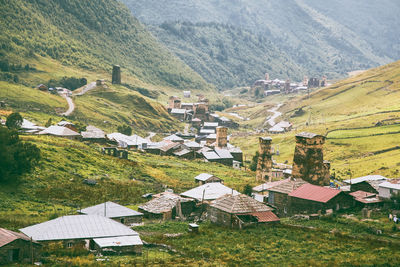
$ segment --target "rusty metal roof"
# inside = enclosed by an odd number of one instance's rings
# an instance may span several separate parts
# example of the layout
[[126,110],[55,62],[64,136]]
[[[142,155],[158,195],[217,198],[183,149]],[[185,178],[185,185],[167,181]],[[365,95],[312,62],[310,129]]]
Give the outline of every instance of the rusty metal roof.
[[289,196],[319,202],[325,203],[327,202],[342,192],[341,190],[329,188],[324,187],[310,184],[304,184],[289,194]]
[[258,222],[273,222],[280,221],[279,217],[275,215],[272,211],[266,211],[262,212],[256,212],[250,213],[247,215],[251,215],[257,218]]
[[28,241],[30,241],[30,238],[27,236],[21,233],[13,232],[13,231],[2,228],[0,228],[0,247],[2,247],[18,239],[22,239]]

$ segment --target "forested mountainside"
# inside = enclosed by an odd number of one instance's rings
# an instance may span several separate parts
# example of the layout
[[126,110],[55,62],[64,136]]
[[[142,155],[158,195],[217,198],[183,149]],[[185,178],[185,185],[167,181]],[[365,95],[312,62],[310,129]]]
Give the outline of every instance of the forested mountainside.
[[[28,60],[37,56],[48,56],[64,64],[90,70],[105,70],[110,71],[112,64],[119,64],[125,71],[147,83],[180,88],[193,88],[202,89],[207,87],[206,82],[196,73],[157,42],[139,22],[135,19],[124,5],[115,0],[99,0],[87,1],[71,0],[67,1],[59,0],[50,1],[42,0],[34,0],[30,1],[16,0],[11,1],[1,0],[0,18],[1,44],[0,50],[1,70],[5,72],[9,71],[8,64],[25,65]],[[3,73],[1,77],[10,77]]]
[[[387,63],[399,59],[400,53],[400,38],[396,31],[400,25],[400,4],[395,0],[372,1],[344,0],[327,1],[309,0],[285,0],[281,1],[263,0],[248,1],[240,0],[207,0],[203,1],[187,0],[171,0],[167,1],[143,0],[120,0],[125,3],[139,20],[149,24],[160,25],[166,22],[185,21],[194,23],[203,22],[214,22],[232,25],[244,29],[263,35],[277,47],[282,50],[298,65],[307,71],[308,76],[321,76],[325,74],[330,78],[343,77],[350,71],[360,69],[365,69]],[[169,41],[170,38],[163,37],[159,39],[173,51],[185,59],[183,52],[176,49],[177,45]],[[290,72],[290,77],[296,78],[296,73]],[[270,50],[264,50],[267,55]]]
[[282,79],[290,78],[300,80],[307,71],[303,67],[292,60],[292,58],[274,44],[268,37],[245,30],[240,29],[230,25],[214,23],[198,23],[194,24],[189,22],[165,22],[159,26],[149,26],[149,28],[156,37],[193,69],[197,71],[205,80],[215,85],[219,88],[231,88],[237,86],[246,86],[253,83],[256,80],[264,77],[265,72],[269,73],[271,77],[282,77]]

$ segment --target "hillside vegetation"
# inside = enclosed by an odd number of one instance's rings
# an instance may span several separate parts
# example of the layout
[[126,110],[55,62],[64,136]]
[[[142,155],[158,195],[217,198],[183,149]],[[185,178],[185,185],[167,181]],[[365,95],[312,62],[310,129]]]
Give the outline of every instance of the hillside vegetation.
[[[125,72],[147,83],[180,88],[188,88],[206,89],[207,85],[205,81],[176,57],[163,48],[130,13],[123,5],[114,0],[80,1],[76,0],[66,1],[59,0],[51,1],[38,0],[28,1],[18,0],[14,1],[0,0],[0,30],[2,34],[0,38],[0,59],[3,72],[11,72],[6,64],[10,64],[26,66],[28,62],[38,56],[49,57],[55,59],[63,64],[90,70],[105,70],[110,71],[113,64],[119,64]],[[4,79],[6,75],[0,76]]]
[[[253,1],[237,0],[206,1],[186,0],[158,1],[152,0],[120,0],[125,3],[139,20],[149,24],[160,25],[166,22],[185,21],[194,23],[203,22],[213,22],[231,25],[257,33],[262,35],[290,57],[292,61],[305,70],[308,76],[321,76],[325,74],[330,78],[345,77],[347,72],[360,69],[365,69],[387,63],[399,59],[400,54],[399,37],[397,29],[400,25],[400,21],[397,15],[400,11],[400,7],[396,0],[371,1],[343,0],[328,1],[308,0],[288,0],[282,1],[260,0]],[[176,50],[177,42],[170,42],[165,37],[160,39],[166,46],[170,48],[182,58],[186,58],[183,52]],[[296,73],[289,69],[289,78],[296,79]],[[188,41],[179,42],[181,46],[185,47]],[[249,46],[247,54],[253,54]],[[223,41],[230,42],[226,37]]]
[[264,77],[265,72],[269,73],[271,77],[280,77],[284,79],[289,78],[300,80],[307,71],[300,65],[294,62],[292,58],[283,51],[278,48],[268,37],[227,25],[214,23],[201,23],[193,24],[189,22],[180,23],[178,22],[166,22],[158,26],[150,26],[149,28],[152,33],[175,54],[206,80],[222,89],[230,88],[238,86],[245,86],[251,84],[255,81]]
[[[325,158],[332,162],[332,172],[341,178],[347,178],[373,174],[379,174],[394,178],[400,177],[400,149],[399,145],[400,135],[400,61],[391,64],[367,71],[357,76],[339,82],[329,87],[318,90],[311,94],[309,99],[306,95],[288,101],[281,109],[285,118],[294,123],[294,131],[277,135],[272,135],[274,146],[279,147],[280,155],[274,157],[281,162],[287,160],[292,162],[295,143],[294,135],[302,131],[316,132],[327,136],[325,148]],[[257,135],[249,137],[236,137],[233,142],[239,145],[250,155],[254,154],[257,148]],[[298,116],[293,114],[301,108],[304,114]]]

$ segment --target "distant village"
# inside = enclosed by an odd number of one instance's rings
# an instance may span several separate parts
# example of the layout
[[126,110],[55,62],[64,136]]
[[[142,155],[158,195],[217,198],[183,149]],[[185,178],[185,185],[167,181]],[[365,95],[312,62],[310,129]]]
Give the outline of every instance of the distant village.
[[[184,221],[188,223],[187,231],[195,235],[200,231],[201,223],[207,220],[214,224],[229,228],[242,229],[268,224],[272,227],[280,222],[280,218],[301,216],[309,221],[344,210],[356,208],[361,209],[365,218],[369,218],[372,210],[390,205],[392,196],[400,194],[400,179],[391,179],[378,175],[372,175],[341,181],[336,180],[330,173],[330,162],[324,159],[323,147],[325,142],[325,136],[305,132],[295,135],[293,166],[273,160],[274,150],[272,137],[260,137],[256,173],[257,186],[253,187],[251,191],[244,194],[226,186],[223,179],[214,175],[210,166],[210,173],[194,173],[193,180],[197,186],[183,192],[175,192],[168,188],[163,192],[150,192],[142,196],[143,204],[139,205],[137,211],[110,201],[76,210],[75,214],[64,216],[20,229],[16,232],[0,228],[0,264],[15,262],[40,262],[42,246],[46,244],[61,243],[64,249],[85,248],[97,255],[141,254],[144,244],[138,233],[130,227],[148,222],[159,223],[170,220]],[[243,153],[241,149],[230,144],[228,130],[239,126],[229,119],[209,112],[209,101],[200,95],[197,103],[183,103],[179,97],[171,96],[167,108],[170,114],[180,120],[190,124],[189,129],[166,136],[159,142],[153,142],[150,137],[145,138],[137,135],[129,136],[118,132],[106,134],[103,130],[90,125],[80,132],[74,124],[65,120],[46,127],[39,126],[28,120],[24,119],[20,130],[21,134],[52,136],[97,143],[101,148],[101,154],[128,160],[129,150],[136,150],[163,156],[173,156],[187,160],[199,159],[208,162],[215,162],[239,169],[243,166]],[[257,84],[277,86],[277,82],[266,80]],[[96,180],[84,179],[83,183],[92,186],[96,185]],[[190,98],[190,91],[184,91],[183,98]],[[291,124],[286,123],[282,128],[291,130]],[[393,211],[394,216],[400,216],[400,211]],[[284,88],[289,88],[285,81]]]

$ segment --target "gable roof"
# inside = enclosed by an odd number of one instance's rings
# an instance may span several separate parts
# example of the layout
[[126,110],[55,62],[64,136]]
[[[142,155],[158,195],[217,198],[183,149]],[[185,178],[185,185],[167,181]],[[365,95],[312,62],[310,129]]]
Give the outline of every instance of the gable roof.
[[97,215],[72,215],[61,217],[45,222],[20,229],[20,231],[38,241],[62,240],[73,239],[87,239],[105,237],[107,237],[138,235],[139,234],[126,226],[109,218]]
[[148,143],[148,140],[145,139],[137,135],[128,136],[121,133],[110,133],[112,134],[107,134],[107,138],[110,140],[112,140],[119,143],[121,145],[125,144],[128,146],[136,146],[140,145],[144,143]]
[[379,183],[379,187],[387,188],[392,189],[400,190],[400,180],[398,179],[396,180],[392,179],[394,180],[389,180],[384,182],[380,184]]
[[289,194],[289,196],[319,202],[325,203],[327,202],[342,192],[341,190],[324,187],[310,184],[304,184]]
[[30,241],[30,238],[27,236],[21,233],[19,233],[9,230],[2,228],[0,228],[0,247],[2,247],[18,239],[22,239],[28,241]]
[[68,128],[61,126],[53,125],[40,132],[39,134],[43,134],[44,135],[46,134],[58,136],[80,136],[80,134]]
[[113,202],[108,201],[104,203],[89,207],[81,210],[80,213],[84,214],[93,215],[97,215],[104,216],[104,211],[105,213],[105,217],[111,218],[126,217],[133,216],[137,216],[144,215],[141,213],[136,211],[118,204]]
[[233,159],[233,157],[229,151],[230,150],[224,149],[222,149],[215,147],[215,151],[221,159]]
[[175,194],[171,193],[164,193],[159,197],[151,200],[144,204],[140,206],[139,205],[139,209],[155,214],[160,214],[171,211],[177,204],[178,202],[179,201],[183,202],[192,201],[192,200],[185,199]]
[[95,127],[95,126],[90,125],[86,127],[86,131],[85,132],[81,132],[82,137],[85,139],[104,139],[105,137],[105,132],[100,129]]
[[314,133],[304,132],[298,134],[297,133],[296,137],[308,138],[309,139],[319,136],[322,136]]
[[277,186],[287,182],[290,181],[290,178],[286,179],[272,182],[269,182],[253,187],[253,191],[258,192],[262,192],[271,188],[275,186]]
[[286,179],[285,182],[283,182],[268,189],[268,191],[276,192],[286,194],[288,194],[292,192],[296,189],[304,184],[307,184],[307,182],[301,179],[295,179],[297,180],[290,179]]
[[383,176],[379,175],[366,175],[368,176],[364,176],[352,179],[344,180],[345,183],[350,184],[357,184],[366,181],[382,181],[387,180],[387,178]]
[[139,245],[143,245],[143,243],[139,236],[120,236],[118,237],[97,238],[92,240],[101,248],[114,247],[135,246]]
[[214,200],[210,206],[226,212],[232,214],[240,214],[258,212],[271,211],[271,208],[256,200],[246,195],[242,194],[236,195],[225,195],[218,199]]
[[195,180],[202,181],[206,181],[211,178],[214,177],[218,178],[219,180],[223,180],[211,174],[206,173],[202,173],[198,175],[195,178]]
[[183,144],[190,148],[201,148],[202,146],[198,143],[194,141],[190,141],[186,142]]
[[184,141],[184,139],[180,137],[175,134],[169,136],[164,138],[163,140],[167,141],[171,141],[175,142]]
[[240,193],[220,183],[208,183],[206,184],[205,184],[189,190],[185,192],[180,194],[181,196],[186,197],[187,197],[201,201],[203,200],[203,193],[204,195],[204,200],[214,200],[218,198],[227,194],[239,195],[238,194]]
[[171,109],[171,114],[185,114],[187,112],[186,109]]
[[214,128],[218,127],[219,123],[217,122],[204,122],[203,127],[210,127]]

